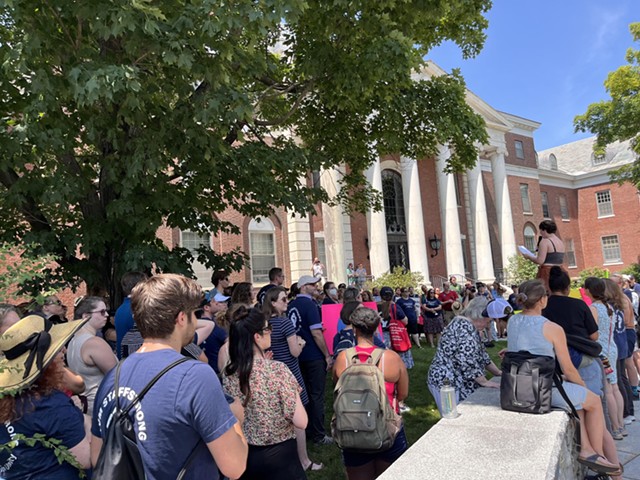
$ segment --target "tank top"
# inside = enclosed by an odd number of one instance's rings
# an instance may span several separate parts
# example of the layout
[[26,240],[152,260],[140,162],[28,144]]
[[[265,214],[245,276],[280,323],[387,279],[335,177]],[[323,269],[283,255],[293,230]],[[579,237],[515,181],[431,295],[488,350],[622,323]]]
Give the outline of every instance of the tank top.
[[543,330],[543,325],[550,320],[540,315],[533,316],[529,315],[516,314],[509,319],[507,330],[507,339],[508,341],[507,350],[513,352],[524,350],[536,355],[543,355],[555,358],[555,352],[552,343],[544,337]]
[[[365,354],[370,354],[378,347],[374,346],[368,347],[363,347],[356,344],[355,349],[358,354],[358,358],[360,362],[366,362],[369,357]],[[385,381],[385,388],[389,402],[393,407],[396,394],[396,384],[392,382]],[[382,371],[384,376],[383,362],[382,364],[382,357],[379,366]],[[397,402],[395,402],[396,413],[400,412],[399,411]]]
[[548,239],[552,245],[554,250],[553,252],[547,252],[544,262],[545,265],[562,265],[564,258],[564,252],[557,252],[556,247],[552,240]]
[[94,401],[97,390],[104,377],[102,371],[95,365],[91,366],[87,365],[82,359],[81,352],[82,348],[86,341],[95,336],[89,333],[77,333],[69,343],[67,351],[67,361],[69,366],[72,371],[80,375],[83,379],[85,383],[85,390],[83,394],[87,397],[88,405],[88,414],[92,415]]

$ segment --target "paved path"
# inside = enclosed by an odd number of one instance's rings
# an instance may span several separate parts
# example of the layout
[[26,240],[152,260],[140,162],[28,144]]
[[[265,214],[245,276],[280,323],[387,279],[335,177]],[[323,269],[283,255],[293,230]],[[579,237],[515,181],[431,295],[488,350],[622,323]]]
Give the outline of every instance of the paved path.
[[634,401],[634,407],[637,420],[626,427],[629,435],[621,441],[616,441],[619,457],[624,466],[624,471],[623,478],[626,480],[640,480],[640,401]]

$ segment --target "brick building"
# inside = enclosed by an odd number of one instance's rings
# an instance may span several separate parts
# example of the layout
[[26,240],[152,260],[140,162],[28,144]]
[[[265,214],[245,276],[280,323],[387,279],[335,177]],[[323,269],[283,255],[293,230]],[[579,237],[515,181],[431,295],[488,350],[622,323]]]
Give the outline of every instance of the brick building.
[[[485,281],[501,278],[511,256],[516,254],[516,245],[524,245],[534,251],[538,235],[538,224],[544,219],[553,218],[567,247],[565,266],[573,275],[585,268],[596,266],[619,270],[639,260],[635,242],[639,232],[638,194],[634,186],[610,184],[609,170],[634,161],[627,142],[609,145],[606,156],[596,158],[591,154],[593,139],[587,139],[536,153],[534,135],[539,123],[494,109],[469,91],[467,99],[471,107],[485,119],[490,141],[481,147],[477,164],[472,170],[457,174],[443,174],[442,168],[449,153],[445,145],[435,158],[411,159],[398,156],[381,157],[367,172],[369,181],[384,195],[384,211],[346,216],[340,207],[319,206],[314,216],[302,218],[278,209],[267,219],[248,219],[228,211],[223,216],[242,226],[242,234],[237,236],[224,234],[208,238],[189,232],[161,232],[167,243],[194,248],[203,243],[211,245],[215,251],[226,252],[240,245],[252,261],[243,271],[232,275],[233,281],[251,281],[257,285],[267,282],[266,272],[275,265],[284,267],[288,283],[310,272],[313,258],[318,256],[327,268],[327,277],[337,282],[346,282],[346,265],[363,262],[368,273],[377,276],[399,264],[422,273],[428,281],[438,285],[449,275],[455,274]],[[332,195],[340,175],[339,169],[309,175],[308,182],[318,181]],[[429,64],[419,75],[427,78],[445,73],[434,64]],[[196,264],[196,271],[203,286],[209,286],[210,272]]]

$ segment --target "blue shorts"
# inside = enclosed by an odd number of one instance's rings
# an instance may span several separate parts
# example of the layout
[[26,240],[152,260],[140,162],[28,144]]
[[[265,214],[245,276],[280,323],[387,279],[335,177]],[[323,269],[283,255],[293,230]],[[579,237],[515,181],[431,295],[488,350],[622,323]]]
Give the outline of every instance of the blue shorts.
[[635,329],[626,329],[625,331],[627,339],[629,356],[633,355],[634,349],[635,351],[636,339],[637,335]]
[[359,467],[376,460],[384,461],[391,464],[397,460],[408,448],[408,444],[403,425],[396,437],[395,441],[391,448],[382,452],[376,453],[365,453],[356,451],[344,450],[342,452],[344,467]]

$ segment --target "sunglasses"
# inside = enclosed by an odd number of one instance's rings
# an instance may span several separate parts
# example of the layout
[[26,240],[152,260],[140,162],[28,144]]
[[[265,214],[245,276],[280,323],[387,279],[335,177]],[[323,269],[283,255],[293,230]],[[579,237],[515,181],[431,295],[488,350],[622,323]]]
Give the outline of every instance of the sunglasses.
[[102,315],[103,316],[109,316],[108,310],[106,309],[100,309],[102,310],[98,310],[87,312],[92,314],[94,313],[98,313]]
[[273,329],[273,326],[270,324],[261,329],[261,332],[266,333],[271,333]]
[[47,305],[57,305],[61,306],[62,305],[62,301],[60,300],[56,300],[54,301],[48,301],[44,303]]

